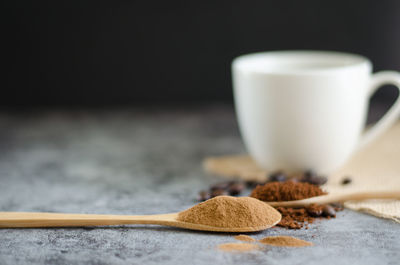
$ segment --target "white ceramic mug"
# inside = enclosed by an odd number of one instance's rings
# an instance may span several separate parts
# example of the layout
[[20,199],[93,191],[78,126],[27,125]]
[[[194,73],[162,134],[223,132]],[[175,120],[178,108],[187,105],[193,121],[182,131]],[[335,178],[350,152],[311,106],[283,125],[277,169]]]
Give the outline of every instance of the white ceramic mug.
[[372,74],[372,64],[367,58],[357,55],[336,52],[314,51],[276,51],[244,55],[235,59],[232,64],[235,105],[241,134],[246,147],[251,155],[262,167],[273,170],[286,170],[290,172],[311,169],[327,175],[345,163],[354,151],[367,144],[395,122],[400,112],[400,97],[378,123],[365,131],[365,127],[369,98],[383,84],[394,84],[400,91],[400,72],[386,71]]

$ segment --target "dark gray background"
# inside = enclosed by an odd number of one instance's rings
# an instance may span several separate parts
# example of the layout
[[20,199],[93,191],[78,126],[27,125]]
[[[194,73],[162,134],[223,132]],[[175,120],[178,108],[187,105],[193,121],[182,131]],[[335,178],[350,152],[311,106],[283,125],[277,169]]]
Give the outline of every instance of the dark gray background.
[[[110,106],[167,103],[232,101],[231,87],[230,64],[233,58],[241,54],[259,51],[290,49],[318,49],[344,51],[362,54],[372,59],[376,70],[391,69],[400,70],[400,1],[393,0],[375,1],[200,1],[117,1],[4,1],[3,6],[3,22],[2,41],[7,46],[3,51],[5,57],[2,61],[6,69],[0,105],[14,108],[45,106]],[[395,98],[395,92],[388,88],[378,93],[379,100],[385,102]]]

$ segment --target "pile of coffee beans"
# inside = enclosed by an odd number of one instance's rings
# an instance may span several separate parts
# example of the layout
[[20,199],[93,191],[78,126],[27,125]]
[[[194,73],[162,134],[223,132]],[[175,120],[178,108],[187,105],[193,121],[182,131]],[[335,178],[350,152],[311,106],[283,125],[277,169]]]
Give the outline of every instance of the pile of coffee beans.
[[301,174],[295,175],[288,179],[289,180],[299,182],[304,182],[315,185],[320,186],[326,183],[327,182],[327,178],[325,176],[321,176],[317,174],[313,171],[311,170],[309,170]]
[[223,195],[227,195],[236,196],[241,194],[246,188],[250,189],[254,189],[258,185],[263,185],[268,182],[286,182],[284,181],[305,182],[319,186],[324,184],[328,181],[326,177],[317,175],[314,171],[309,170],[303,173],[291,176],[288,175],[281,171],[274,172],[269,175],[266,182],[248,181],[229,181],[221,182],[214,184],[207,190],[203,190],[199,192],[198,197],[198,201],[204,201],[217,196]]
[[246,183],[247,187],[251,188],[255,188],[258,185],[263,185],[269,182],[283,182],[288,181],[299,182],[303,182],[315,185],[320,186],[326,183],[327,182],[327,178],[325,176],[321,176],[317,174],[313,171],[312,170],[308,170],[304,172],[299,174],[289,175],[285,173],[282,171],[277,171],[270,174],[269,175],[266,182],[247,181]]
[[[293,175],[288,175],[282,171],[279,171],[271,173],[268,177],[267,182],[283,182],[287,181],[300,182],[304,182],[315,185],[320,186],[326,183],[327,182],[327,178],[323,176],[317,175],[314,171],[310,170],[309,170],[302,173]],[[262,184],[266,184],[264,183],[259,183]]]

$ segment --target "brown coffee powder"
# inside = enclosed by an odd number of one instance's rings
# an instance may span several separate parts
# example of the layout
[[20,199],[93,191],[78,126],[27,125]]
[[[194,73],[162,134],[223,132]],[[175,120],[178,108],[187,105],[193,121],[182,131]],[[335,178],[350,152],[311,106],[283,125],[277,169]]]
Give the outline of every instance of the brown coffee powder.
[[245,235],[238,235],[234,237],[237,240],[248,242],[254,242],[257,241],[253,238],[249,236]]
[[224,243],[226,244],[221,244],[217,246],[219,250],[231,252],[235,251],[242,252],[258,250],[261,247],[255,244],[245,243]]
[[289,247],[298,247],[311,246],[314,244],[313,243],[299,239],[294,237],[286,236],[269,236],[258,241],[261,243],[266,244],[274,246]]
[[239,197],[239,198],[228,196],[218,196],[194,206],[178,214],[178,220],[180,221],[217,227],[234,228],[261,227],[273,225],[281,219],[281,214],[275,209],[262,201],[249,197]]
[[307,183],[299,182],[288,181],[284,182],[270,182],[263,185],[257,186],[252,192],[250,196],[258,199],[264,201],[282,201],[299,200],[326,194],[325,192],[321,190],[318,186]]
[[304,208],[292,208],[278,207],[277,210],[282,214],[282,218],[280,222],[276,225],[278,226],[285,227],[291,229],[299,229],[303,227],[305,223],[309,224],[314,222],[315,218],[309,215],[306,209]]
[[[326,194],[325,192],[320,189],[317,185],[290,181],[284,182],[271,182],[264,185],[258,186],[252,192],[251,196],[266,201],[284,201],[304,199],[315,196]],[[306,225],[314,222],[315,218],[320,218],[324,217],[327,218],[334,217],[334,211],[330,214],[324,213],[324,207],[328,206],[313,204],[307,207],[299,208],[292,208],[278,207],[277,210],[281,213],[282,217],[281,221],[276,225],[291,229],[299,229]]]

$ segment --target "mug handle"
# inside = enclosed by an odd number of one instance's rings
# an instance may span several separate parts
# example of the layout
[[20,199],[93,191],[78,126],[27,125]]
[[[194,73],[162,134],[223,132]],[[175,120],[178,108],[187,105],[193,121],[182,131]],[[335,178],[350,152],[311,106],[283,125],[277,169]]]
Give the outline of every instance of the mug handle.
[[400,112],[400,73],[395,71],[384,71],[373,74],[368,94],[369,98],[374,94],[376,90],[380,88],[382,85],[391,84],[395,85],[399,91],[398,97],[395,102],[392,106],[380,120],[374,125],[370,128],[364,131],[359,144],[358,149],[362,148],[368,144],[372,141],[378,136],[390,127],[396,121],[399,116]]

